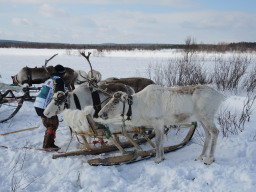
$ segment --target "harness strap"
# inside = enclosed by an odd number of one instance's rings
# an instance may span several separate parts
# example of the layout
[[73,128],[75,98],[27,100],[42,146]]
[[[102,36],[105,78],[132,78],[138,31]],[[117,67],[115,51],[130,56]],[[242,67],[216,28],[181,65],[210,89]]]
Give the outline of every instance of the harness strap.
[[128,104],[129,106],[127,114],[127,120],[131,120],[131,118],[130,118],[132,114],[132,110],[131,106],[133,103],[133,99],[131,95],[129,95],[128,98]]
[[73,94],[75,103],[77,109],[81,110],[81,106],[78,98],[76,94],[75,93]]
[[93,103],[93,105],[95,112],[93,116],[94,118],[98,118],[98,114],[101,109],[101,104],[100,97],[98,91],[93,91],[95,92],[91,92]]
[[121,115],[124,119],[125,106],[125,102],[123,102],[123,111]]
[[29,86],[32,86],[32,79],[31,68],[27,67],[27,77]]

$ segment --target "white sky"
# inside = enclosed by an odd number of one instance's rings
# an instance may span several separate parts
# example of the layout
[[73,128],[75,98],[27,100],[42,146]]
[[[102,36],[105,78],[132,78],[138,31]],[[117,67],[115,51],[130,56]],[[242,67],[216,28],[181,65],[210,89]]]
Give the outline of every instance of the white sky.
[[246,41],[255,42],[256,26],[256,0],[166,0],[160,0],[156,1],[150,0],[90,0],[15,0],[0,0],[0,39],[45,42],[72,43],[168,43],[184,43],[186,38],[189,36],[195,39],[197,43],[202,43],[235,42]]

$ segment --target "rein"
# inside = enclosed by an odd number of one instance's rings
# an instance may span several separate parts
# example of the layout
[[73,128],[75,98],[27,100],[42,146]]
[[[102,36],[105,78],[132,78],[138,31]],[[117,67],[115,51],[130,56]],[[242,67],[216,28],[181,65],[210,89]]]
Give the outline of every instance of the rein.
[[113,97],[108,96],[110,97],[108,97],[101,102],[100,105],[104,103],[106,101],[112,98]]

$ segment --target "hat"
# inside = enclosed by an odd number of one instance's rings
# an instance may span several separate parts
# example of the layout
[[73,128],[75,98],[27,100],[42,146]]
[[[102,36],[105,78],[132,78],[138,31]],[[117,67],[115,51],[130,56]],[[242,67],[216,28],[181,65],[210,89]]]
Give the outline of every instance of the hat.
[[55,66],[54,69],[57,73],[62,74],[66,72],[66,69],[61,65],[59,64]]

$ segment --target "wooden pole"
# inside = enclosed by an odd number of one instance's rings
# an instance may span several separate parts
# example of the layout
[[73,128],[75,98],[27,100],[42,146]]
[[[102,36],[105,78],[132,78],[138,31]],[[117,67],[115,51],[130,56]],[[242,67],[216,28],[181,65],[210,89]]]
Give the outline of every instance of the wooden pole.
[[26,131],[33,130],[39,128],[39,126],[35,127],[19,130],[15,131],[2,134],[1,135],[3,136],[15,133]]

